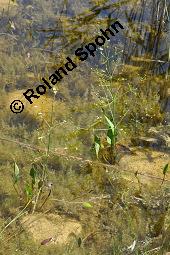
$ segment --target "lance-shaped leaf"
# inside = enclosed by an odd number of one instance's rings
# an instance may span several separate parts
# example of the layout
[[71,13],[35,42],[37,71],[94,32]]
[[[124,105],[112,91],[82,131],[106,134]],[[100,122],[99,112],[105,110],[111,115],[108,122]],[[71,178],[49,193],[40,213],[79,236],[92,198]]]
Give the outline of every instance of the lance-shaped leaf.
[[101,142],[99,137],[96,135],[94,137],[94,146],[97,158],[98,158],[99,151],[101,146]]
[[15,161],[14,166],[14,175],[13,176],[14,180],[14,184],[16,184],[18,181],[20,177],[20,171],[18,166]]
[[166,175],[169,168],[169,163],[168,163],[164,166],[163,171],[163,175],[165,176]]
[[36,178],[36,170],[33,168],[31,168],[30,173],[30,175],[32,179],[32,186],[36,185],[35,184]]
[[107,142],[111,145],[115,143],[116,142],[117,134],[117,130],[113,122],[105,115],[104,115],[107,122],[109,126],[109,128],[107,134]]
[[115,133],[115,126],[113,122],[105,115],[104,115],[107,122],[109,126],[112,130],[113,134]]
[[114,135],[111,128],[109,128],[107,132],[107,141],[109,145],[112,145],[113,144],[114,136]]

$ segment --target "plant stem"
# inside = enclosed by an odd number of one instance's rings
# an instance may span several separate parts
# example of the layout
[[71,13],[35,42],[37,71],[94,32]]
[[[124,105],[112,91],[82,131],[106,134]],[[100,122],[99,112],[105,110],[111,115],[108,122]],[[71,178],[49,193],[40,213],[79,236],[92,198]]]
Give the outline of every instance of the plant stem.
[[36,200],[33,207],[32,214],[34,214],[38,201],[40,195],[42,190],[42,188],[41,186],[37,194],[36,199]]

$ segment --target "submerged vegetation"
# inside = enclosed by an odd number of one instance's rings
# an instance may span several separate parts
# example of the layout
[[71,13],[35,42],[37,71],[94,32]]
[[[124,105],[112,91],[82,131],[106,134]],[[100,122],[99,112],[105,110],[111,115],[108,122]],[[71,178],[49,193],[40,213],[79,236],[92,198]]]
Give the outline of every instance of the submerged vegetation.
[[[75,254],[113,255],[134,254],[168,254],[170,250],[170,221],[169,210],[170,192],[169,188],[170,176],[169,162],[170,134],[169,130],[170,120],[170,96],[169,91],[170,43],[169,19],[170,3],[165,0],[138,0],[118,1],[114,0],[64,1],[28,0],[18,1],[0,1],[0,76],[1,80],[0,125],[0,243],[2,255]],[[23,93],[28,89],[36,87],[42,83],[41,79],[63,66],[68,55],[72,58],[77,47],[82,47],[95,40],[99,30],[109,26],[119,19],[124,29],[95,51],[95,57],[89,57],[86,62],[82,63],[59,83],[49,90],[31,105],[24,98]],[[24,101],[25,109],[21,114],[15,114],[10,111],[9,105],[15,98]]]

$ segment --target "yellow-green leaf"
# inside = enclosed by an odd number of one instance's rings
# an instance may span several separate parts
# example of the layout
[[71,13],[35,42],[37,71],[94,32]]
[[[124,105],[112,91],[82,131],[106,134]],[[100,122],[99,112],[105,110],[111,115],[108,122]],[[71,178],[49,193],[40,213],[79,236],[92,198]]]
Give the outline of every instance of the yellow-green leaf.
[[84,208],[92,208],[93,206],[88,202],[84,202],[83,205]]

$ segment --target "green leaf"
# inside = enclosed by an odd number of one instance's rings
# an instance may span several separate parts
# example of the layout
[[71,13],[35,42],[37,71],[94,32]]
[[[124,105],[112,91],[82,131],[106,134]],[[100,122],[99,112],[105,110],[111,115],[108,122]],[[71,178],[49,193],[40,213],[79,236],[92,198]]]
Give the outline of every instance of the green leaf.
[[32,198],[33,194],[33,191],[31,186],[27,184],[25,188],[25,191],[28,198]]
[[36,170],[33,168],[31,168],[30,173],[30,175],[32,179],[32,185],[35,185],[36,177]]
[[18,181],[20,177],[20,171],[18,166],[15,161],[14,166],[14,183],[15,185]]
[[113,122],[105,115],[104,115],[107,122],[109,126],[109,129],[107,134],[108,138],[107,140],[110,145],[110,141],[112,145],[114,141],[115,143],[117,136],[117,129]]
[[164,177],[169,169],[169,163],[167,163],[164,167],[163,172]]
[[92,208],[93,207],[90,203],[86,202],[84,202],[83,205],[84,208]]
[[113,122],[105,115],[104,115],[107,122],[113,133],[114,135],[115,133],[115,126]]
[[107,140],[108,144],[111,144],[109,145],[113,144],[114,136],[114,135],[111,128],[109,128],[107,134]]
[[100,138],[96,135],[94,137],[94,146],[97,158],[98,158],[99,151],[101,146]]
[[79,248],[80,247],[82,243],[82,239],[79,237],[77,241],[78,243]]

